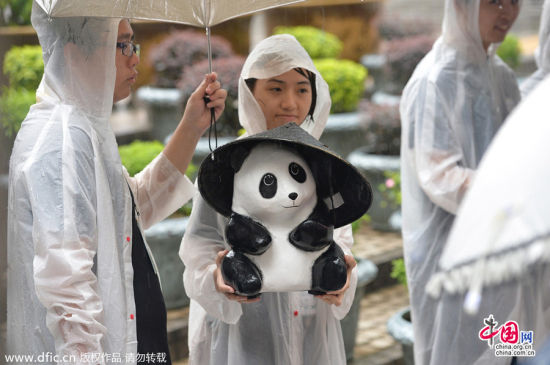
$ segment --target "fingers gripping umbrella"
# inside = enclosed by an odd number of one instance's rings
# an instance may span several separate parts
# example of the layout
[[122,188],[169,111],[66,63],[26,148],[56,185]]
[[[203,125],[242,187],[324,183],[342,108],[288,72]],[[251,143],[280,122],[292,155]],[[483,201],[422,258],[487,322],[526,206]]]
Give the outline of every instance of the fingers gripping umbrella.
[[[212,59],[210,43],[210,28],[224,21],[240,16],[289,4],[301,2],[306,0],[96,0],[92,1],[86,0],[35,0],[50,17],[60,17],[81,16],[126,18],[146,20],[162,21],[196,26],[205,28],[208,40],[208,49],[209,71],[212,72]],[[214,121],[214,110],[211,110],[212,122]]]

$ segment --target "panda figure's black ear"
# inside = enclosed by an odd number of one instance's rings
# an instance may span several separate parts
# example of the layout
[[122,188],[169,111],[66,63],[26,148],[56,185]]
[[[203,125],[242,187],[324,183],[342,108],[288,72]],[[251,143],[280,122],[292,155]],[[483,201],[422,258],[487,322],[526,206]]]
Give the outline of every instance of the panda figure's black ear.
[[245,148],[242,146],[238,146],[232,151],[230,159],[230,164],[232,168],[234,173],[237,173],[240,169],[245,159],[246,159],[250,152],[250,150]]

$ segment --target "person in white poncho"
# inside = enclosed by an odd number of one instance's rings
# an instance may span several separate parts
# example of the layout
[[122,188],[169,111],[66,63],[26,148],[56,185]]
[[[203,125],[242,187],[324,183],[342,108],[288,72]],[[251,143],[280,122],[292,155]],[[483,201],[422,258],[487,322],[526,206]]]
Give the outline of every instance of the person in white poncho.
[[[37,93],[37,103],[32,106],[17,135],[10,162],[8,214],[8,304],[7,353],[33,356],[36,362],[41,354],[46,363],[110,363],[120,361],[130,364],[138,362],[137,352],[154,352],[158,349],[146,332],[152,330],[166,350],[166,314],[154,263],[143,240],[142,230],[169,215],[193,196],[194,187],[184,174],[198,140],[210,122],[210,107],[214,107],[218,116],[222,113],[226,93],[210,74],[192,96],[173,137],[162,153],[138,175],[130,178],[121,163],[114,134],[109,123],[113,103],[129,95],[137,74],[135,68],[139,61],[131,27],[127,20],[83,17],[49,18],[39,5],[33,2],[32,21],[43,50],[44,75]],[[203,98],[208,93],[212,101],[206,107]],[[169,363],[169,353],[164,353],[164,360]],[[149,292],[150,302],[142,302]],[[151,311],[146,306],[152,303],[155,310]]]
[[538,69],[523,82],[520,86],[522,97],[526,97],[546,76],[550,71],[550,1],[545,0],[540,20],[539,35],[539,44],[535,52],[535,60]]
[[415,364],[430,364],[434,340],[434,327],[438,324],[440,313],[436,312],[436,300],[429,297],[425,290],[426,284],[435,271],[458,208],[475,175],[475,171],[487,147],[506,117],[520,100],[519,90],[513,73],[494,52],[513,24],[520,10],[520,0],[446,0],[442,34],[431,50],[419,64],[404,90],[400,107],[402,123],[401,168],[404,259],[406,267],[414,332]]
[[[198,194],[194,199],[193,209],[181,246],[180,255],[185,265],[184,279],[185,289],[191,300],[189,322],[189,364],[263,364],[267,365],[304,364],[334,365],[347,363],[339,320],[345,316],[351,306],[357,281],[355,262],[350,254],[353,239],[350,225],[334,230],[334,240],[345,251],[348,268],[348,282],[342,290],[317,297],[304,292],[263,293],[260,298],[250,299],[233,294],[234,290],[223,282],[218,264],[229,246],[225,244],[223,234],[227,219],[211,208]],[[291,35],[280,35],[267,38],[257,45],[246,60],[239,81],[239,116],[241,124],[249,136],[291,122],[297,123],[316,138],[320,137],[328,118],[331,102],[328,87],[305,50]]]

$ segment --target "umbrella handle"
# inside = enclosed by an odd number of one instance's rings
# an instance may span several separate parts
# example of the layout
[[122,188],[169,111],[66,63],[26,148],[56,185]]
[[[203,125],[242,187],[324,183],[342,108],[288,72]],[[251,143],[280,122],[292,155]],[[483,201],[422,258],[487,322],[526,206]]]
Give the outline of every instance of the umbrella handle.
[[[215,143],[215,150],[218,146],[217,135],[217,129],[215,123],[215,114],[214,109],[211,109],[211,118],[208,138],[209,148],[210,152],[214,152],[211,145],[211,137],[212,129],[214,129]],[[209,75],[212,73],[212,59],[211,40],[211,36],[210,27],[207,26],[205,29],[207,37],[208,49]],[[207,105],[210,101],[210,97],[204,97],[204,100]],[[212,159],[214,159],[214,154],[212,154]]]
[[[209,132],[208,137],[209,149],[211,153],[215,148],[216,150],[218,146],[217,135],[217,129],[215,123],[216,121],[215,116],[215,112],[214,108],[210,108],[210,115],[211,113]],[[212,148],[211,143],[211,138],[212,130],[214,130],[215,145],[214,149]],[[209,97],[207,96],[206,95],[203,99],[206,105],[211,101]],[[212,158],[213,160],[214,156],[212,153]]]

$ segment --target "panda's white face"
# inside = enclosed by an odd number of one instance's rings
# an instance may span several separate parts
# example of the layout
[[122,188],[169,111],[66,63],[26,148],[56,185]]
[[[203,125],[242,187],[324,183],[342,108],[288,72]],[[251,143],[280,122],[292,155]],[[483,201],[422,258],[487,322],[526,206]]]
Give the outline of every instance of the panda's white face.
[[295,152],[275,144],[266,142],[255,146],[243,163],[239,171],[235,174],[232,206],[232,210],[237,213],[254,218],[269,228],[279,226],[292,229],[310,215],[317,202],[316,187],[314,179],[310,169],[304,159]]

